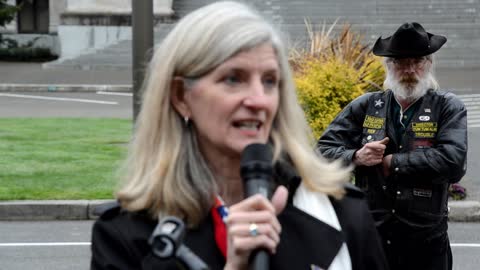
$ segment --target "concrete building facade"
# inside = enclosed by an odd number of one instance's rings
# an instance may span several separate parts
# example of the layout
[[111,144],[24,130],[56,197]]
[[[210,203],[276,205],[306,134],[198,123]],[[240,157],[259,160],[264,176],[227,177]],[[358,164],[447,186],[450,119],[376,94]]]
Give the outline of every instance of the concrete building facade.
[[[16,40],[21,45],[35,40],[34,47],[48,47],[51,52],[64,58],[71,58],[91,49],[95,50],[131,37],[131,0],[6,0],[9,5],[18,5],[22,7],[13,21],[0,31],[5,37]],[[154,14],[158,17],[173,15],[172,0],[153,0]]]

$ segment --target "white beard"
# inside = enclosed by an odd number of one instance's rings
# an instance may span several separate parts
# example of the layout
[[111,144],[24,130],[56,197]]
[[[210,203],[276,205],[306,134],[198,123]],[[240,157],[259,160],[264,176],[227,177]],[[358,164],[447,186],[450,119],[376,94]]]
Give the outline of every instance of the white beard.
[[384,82],[384,89],[391,89],[397,99],[403,101],[410,103],[415,101],[424,95],[425,95],[428,89],[435,89],[436,87],[434,78],[431,72],[428,72],[421,78],[416,77],[417,81],[416,83],[406,83],[402,82],[398,79],[393,77],[393,72],[387,72],[386,78]]

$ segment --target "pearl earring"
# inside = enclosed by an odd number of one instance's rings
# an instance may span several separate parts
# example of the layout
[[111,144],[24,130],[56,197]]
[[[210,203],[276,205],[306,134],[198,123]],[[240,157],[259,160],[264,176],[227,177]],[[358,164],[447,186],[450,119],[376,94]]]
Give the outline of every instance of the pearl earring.
[[189,122],[189,117],[188,116],[184,116],[184,121],[187,126]]

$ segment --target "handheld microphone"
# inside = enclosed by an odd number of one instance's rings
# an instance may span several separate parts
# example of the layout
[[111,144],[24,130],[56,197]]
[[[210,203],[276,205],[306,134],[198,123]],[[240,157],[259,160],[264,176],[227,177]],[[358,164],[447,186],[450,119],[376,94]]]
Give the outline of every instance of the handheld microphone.
[[171,216],[166,216],[160,220],[154,231],[149,239],[149,244],[151,245],[153,254],[163,260],[174,258],[178,259],[183,266],[190,270],[209,270],[208,266],[186,246],[182,244],[186,233],[184,222],[179,218]]
[[[261,194],[268,199],[270,199],[272,195],[272,183],[271,178],[273,173],[272,162],[273,155],[271,147],[267,144],[249,144],[244,150],[242,154],[240,168],[240,173],[244,183],[244,190],[247,197],[257,194]],[[264,270],[269,269],[269,255],[267,251],[263,249],[260,249],[253,252],[251,256],[250,269],[259,270]]]

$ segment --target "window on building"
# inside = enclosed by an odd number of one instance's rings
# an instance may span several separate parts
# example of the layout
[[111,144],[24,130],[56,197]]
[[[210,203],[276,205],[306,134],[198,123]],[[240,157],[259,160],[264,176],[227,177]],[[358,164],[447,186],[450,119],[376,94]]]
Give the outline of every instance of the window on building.
[[18,25],[18,33],[48,33],[49,29],[49,0],[17,0],[17,5],[21,5],[21,9],[18,13],[17,21]]

